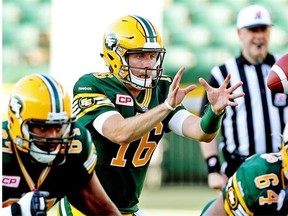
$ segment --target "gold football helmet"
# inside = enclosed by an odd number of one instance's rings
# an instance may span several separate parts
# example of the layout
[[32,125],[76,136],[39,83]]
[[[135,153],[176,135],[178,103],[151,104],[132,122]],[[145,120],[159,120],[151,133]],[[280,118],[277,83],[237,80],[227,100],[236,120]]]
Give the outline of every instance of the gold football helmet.
[[283,132],[282,136],[283,142],[280,152],[281,152],[282,162],[285,176],[288,180],[288,124],[286,124],[286,125]]
[[[138,89],[152,88],[156,86],[160,77],[161,77],[163,70],[162,65],[165,53],[161,36],[155,26],[147,19],[141,16],[129,15],[118,19],[110,26],[104,35],[103,42],[103,54],[101,55],[104,59],[106,64],[114,75],[124,82],[129,84]],[[153,68],[148,70],[152,70],[152,76],[149,80],[144,78],[139,78],[132,74],[131,69],[132,68],[127,61],[127,54],[143,53],[144,52],[155,52],[157,55],[157,60]],[[147,72],[147,68],[138,68],[134,67],[134,68],[143,70]]]
[[[57,155],[65,155],[67,152],[73,137],[71,125],[73,122],[70,98],[68,94],[58,82],[48,75],[42,74],[35,74],[26,76],[16,83],[10,97],[8,111],[8,119],[9,131],[13,142],[19,150],[30,154],[36,161],[43,163],[50,163],[55,159]],[[61,137],[48,137],[38,134],[32,133],[31,129],[32,127],[43,128],[48,127],[53,128],[55,127],[60,131]],[[58,146],[52,151],[46,151],[37,147],[35,144],[40,143],[47,147],[44,149],[49,149],[47,145],[54,146]],[[64,161],[65,156],[61,157]]]
[[287,144],[285,145],[283,144],[281,148],[282,163],[283,165],[284,173],[286,178],[288,179],[288,151],[287,153],[288,149],[288,145]]

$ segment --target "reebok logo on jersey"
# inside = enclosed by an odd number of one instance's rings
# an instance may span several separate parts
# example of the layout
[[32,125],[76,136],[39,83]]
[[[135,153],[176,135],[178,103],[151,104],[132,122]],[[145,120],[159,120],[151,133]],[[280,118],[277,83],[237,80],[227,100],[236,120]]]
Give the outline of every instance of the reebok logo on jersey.
[[118,94],[116,96],[116,104],[120,105],[129,106],[134,106],[134,102],[131,96],[128,95]]
[[85,91],[91,91],[92,89],[92,87],[78,87],[78,90],[82,91],[80,90]]
[[3,175],[2,178],[2,185],[7,187],[18,188],[20,181],[20,177],[18,176],[11,176]]

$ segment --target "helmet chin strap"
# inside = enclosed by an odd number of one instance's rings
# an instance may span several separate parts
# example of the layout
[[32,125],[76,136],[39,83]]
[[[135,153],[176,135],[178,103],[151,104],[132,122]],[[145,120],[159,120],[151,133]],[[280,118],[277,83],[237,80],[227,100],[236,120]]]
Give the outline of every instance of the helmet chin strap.
[[49,153],[40,149],[33,143],[31,143],[30,150],[30,155],[37,161],[41,163],[49,163],[53,161],[56,158],[56,154],[59,152],[59,148],[57,148],[53,151],[49,152]]

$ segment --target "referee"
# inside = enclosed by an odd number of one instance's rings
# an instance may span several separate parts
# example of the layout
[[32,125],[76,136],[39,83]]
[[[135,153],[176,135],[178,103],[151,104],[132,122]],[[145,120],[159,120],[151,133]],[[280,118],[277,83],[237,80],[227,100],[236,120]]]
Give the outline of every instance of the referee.
[[[200,143],[203,155],[206,160],[208,168],[208,184],[211,188],[220,189],[225,185],[227,178],[231,176],[246,158],[256,153],[275,152],[279,151],[281,144],[281,135],[284,129],[285,124],[288,120],[287,95],[279,93],[274,93],[269,90],[266,85],[268,73],[271,67],[279,57],[268,52],[268,47],[272,23],[270,15],[266,8],[259,5],[251,5],[242,9],[239,13],[237,19],[237,32],[242,45],[242,50],[240,56],[226,60],[224,64],[220,66],[215,66],[211,71],[211,79],[209,84],[214,87],[219,87],[228,73],[232,74],[230,84],[233,85],[241,80],[243,84],[242,88],[237,89],[237,91],[243,91],[246,96],[234,100],[238,103],[238,107],[227,107],[221,130],[221,136],[214,140],[210,144],[204,143]],[[220,165],[217,147],[217,141],[220,141],[219,148],[222,152],[225,161],[222,165],[220,173]],[[207,100],[206,95],[202,101],[201,116],[205,111]]]

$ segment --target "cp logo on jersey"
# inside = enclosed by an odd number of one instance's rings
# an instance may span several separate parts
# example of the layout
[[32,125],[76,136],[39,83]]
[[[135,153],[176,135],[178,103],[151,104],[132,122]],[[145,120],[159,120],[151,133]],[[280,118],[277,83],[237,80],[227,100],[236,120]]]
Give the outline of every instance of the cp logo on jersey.
[[18,176],[11,176],[3,175],[2,178],[2,185],[7,187],[18,188],[20,181],[20,177]]
[[129,106],[134,106],[134,102],[131,96],[128,95],[118,94],[116,96],[116,104],[120,105]]

